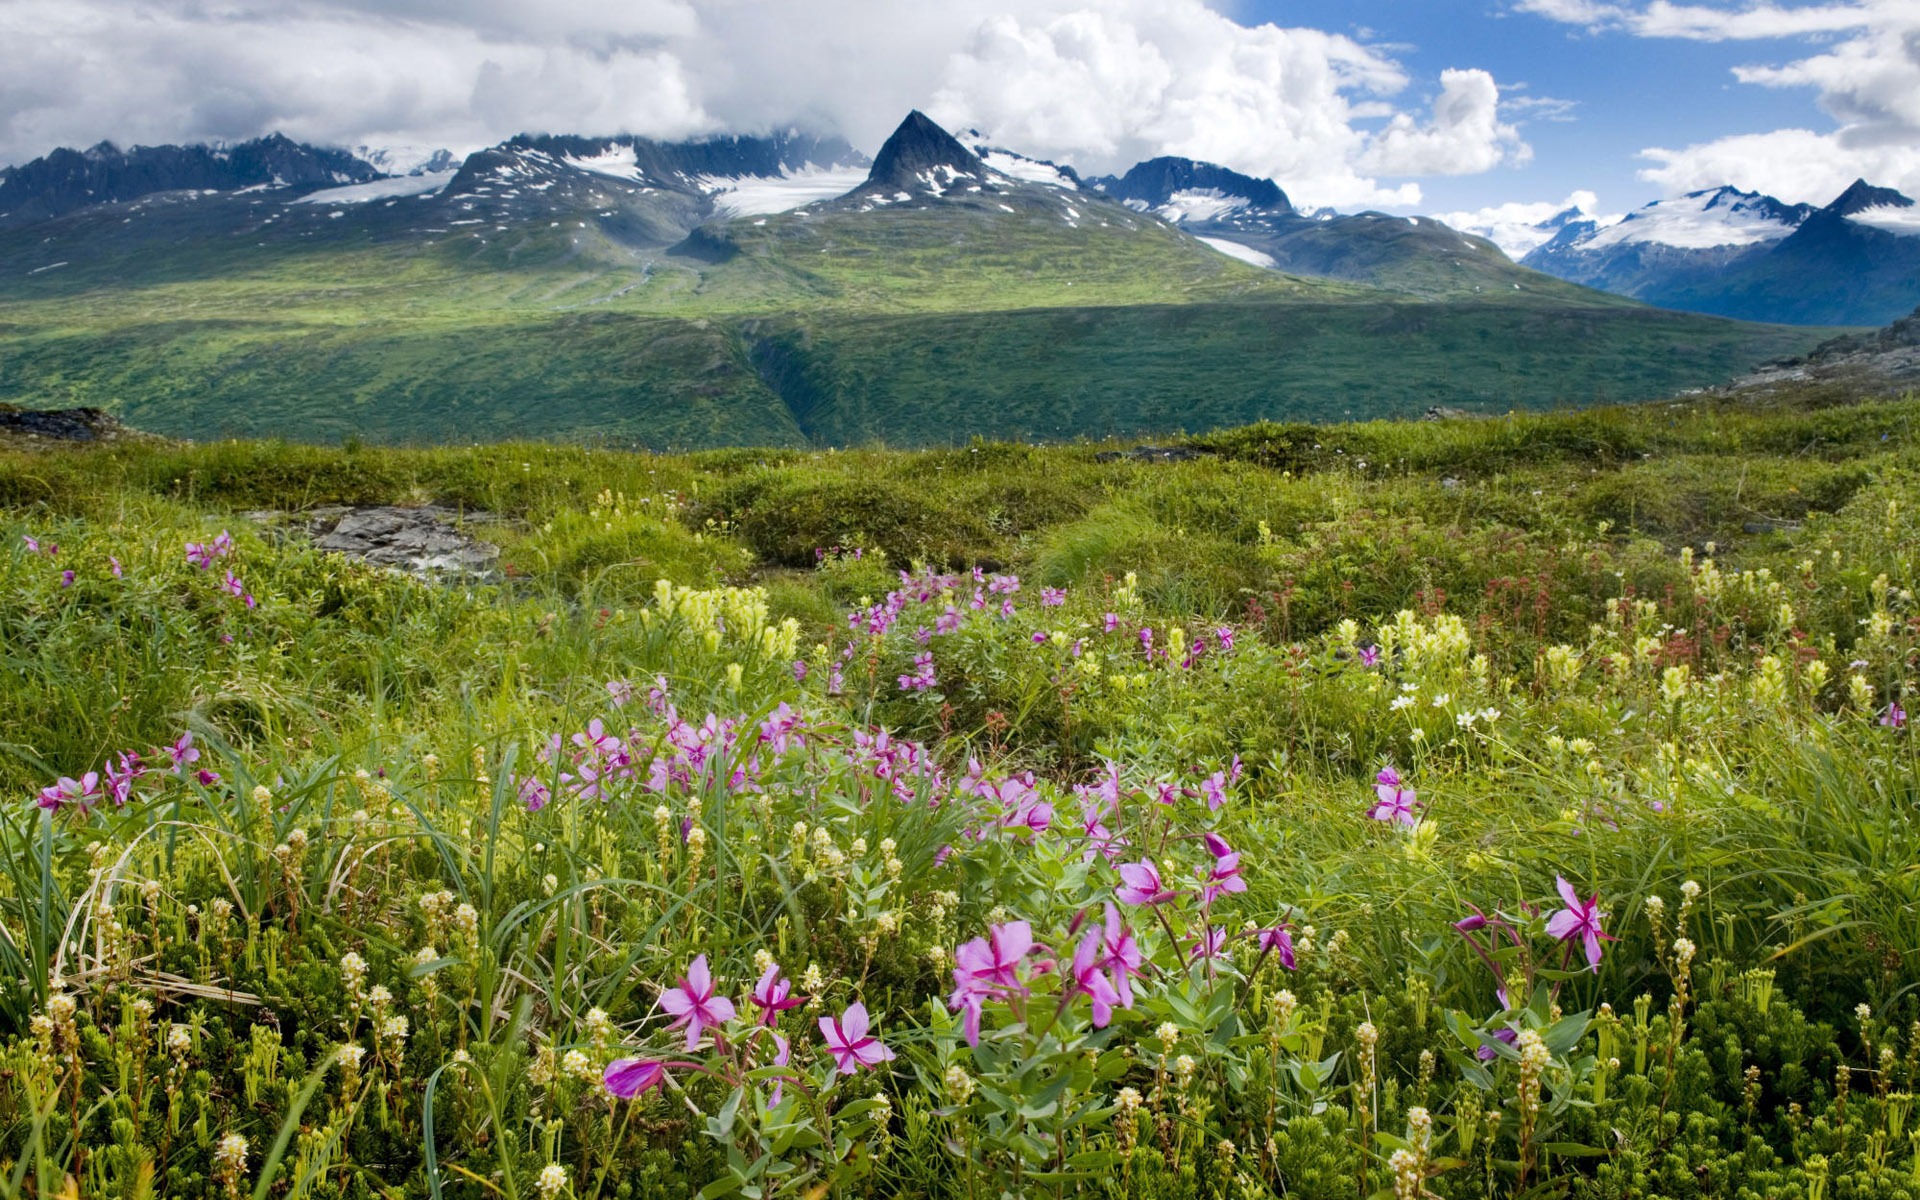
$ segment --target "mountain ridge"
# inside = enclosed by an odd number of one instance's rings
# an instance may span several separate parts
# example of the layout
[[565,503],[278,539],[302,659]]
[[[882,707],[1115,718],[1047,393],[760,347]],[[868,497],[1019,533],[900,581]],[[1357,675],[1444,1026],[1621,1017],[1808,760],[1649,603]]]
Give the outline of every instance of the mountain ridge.
[[[1427,219],[1370,214],[1324,219],[1268,204],[1171,221],[1083,184],[1073,172],[909,115],[871,162],[843,143],[797,133],[665,144],[631,136],[518,135],[435,173],[155,196],[93,204],[0,236],[0,401],[61,408],[93,402],[160,430],[431,442],[482,436],[567,437],[654,446],[935,442],[972,436],[1070,437],[1277,419],[1420,413],[1434,404],[1482,410],[1647,398],[1722,381],[1760,362],[1808,349],[1815,334],[1664,313],[1519,269],[1490,245]],[[1188,181],[1225,178],[1196,163]],[[1271,201],[1258,180],[1232,186]]]
[[1920,301],[1920,222],[1903,217],[1915,204],[1899,192],[1858,180],[1827,205],[1787,204],[1769,196],[1728,187],[1706,189],[1646,206],[1607,226],[1570,223],[1521,260],[1522,264],[1566,280],[1667,307],[1743,319],[1781,320],[1799,324],[1877,326],[1898,318]]

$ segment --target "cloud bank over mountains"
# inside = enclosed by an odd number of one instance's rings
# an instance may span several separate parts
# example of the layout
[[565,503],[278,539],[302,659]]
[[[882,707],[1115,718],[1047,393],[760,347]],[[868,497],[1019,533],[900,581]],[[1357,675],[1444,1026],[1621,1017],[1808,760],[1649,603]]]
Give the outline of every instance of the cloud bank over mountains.
[[933,6],[886,0],[551,0],[536,6],[513,0],[8,0],[0,6],[0,163],[25,161],[58,145],[238,140],[273,130],[323,144],[479,147],[519,131],[628,132],[667,139],[801,123],[873,148],[906,109],[919,105],[950,127],[974,126],[994,140],[1101,172],[1163,153],[1207,159],[1253,175],[1278,177],[1308,205],[1418,205],[1418,177],[1477,173],[1525,161],[1530,152],[1492,74],[1466,63],[1448,70],[1424,93],[1388,51],[1336,33],[1240,22],[1199,0],[960,0]]

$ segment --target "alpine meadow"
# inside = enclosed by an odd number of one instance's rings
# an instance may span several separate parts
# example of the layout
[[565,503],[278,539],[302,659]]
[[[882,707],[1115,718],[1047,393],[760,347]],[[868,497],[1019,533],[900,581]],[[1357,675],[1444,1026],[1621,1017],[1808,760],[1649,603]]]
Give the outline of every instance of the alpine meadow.
[[1918,18],[1906,2],[1460,5],[963,0],[923,11],[853,0],[445,5],[412,0],[201,6],[134,0],[0,0],[0,1200],[1920,1200],[1920,206]]

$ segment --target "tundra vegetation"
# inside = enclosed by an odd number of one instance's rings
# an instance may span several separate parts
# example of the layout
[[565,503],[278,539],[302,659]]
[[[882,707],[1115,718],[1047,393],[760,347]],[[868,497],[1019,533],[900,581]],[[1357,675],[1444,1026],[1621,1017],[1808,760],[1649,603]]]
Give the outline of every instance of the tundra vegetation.
[[[1908,1197],[1920,1195],[1920,837],[1908,689],[1920,648],[1920,491],[1913,400],[1682,404],[1430,423],[1251,427],[1183,442],[1174,461],[1090,446],[644,455],[535,444],[403,451],[243,442],[0,453],[0,1195],[135,1197],[1354,1197]],[[326,554],[256,511],[427,501],[496,515],[497,576],[424,579]]]

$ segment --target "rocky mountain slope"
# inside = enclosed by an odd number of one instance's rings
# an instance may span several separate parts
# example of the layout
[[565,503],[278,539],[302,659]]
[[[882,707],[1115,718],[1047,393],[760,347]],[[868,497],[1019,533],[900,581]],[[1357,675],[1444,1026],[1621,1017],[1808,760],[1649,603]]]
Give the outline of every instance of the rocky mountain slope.
[[1832,325],[1882,325],[1920,304],[1920,208],[1900,193],[1858,181],[1827,206],[1787,205],[1771,197],[1724,187],[1651,204],[1610,225],[1584,219],[1564,222],[1553,238],[1524,257],[1523,264],[1569,281],[1622,294],[1660,306],[1746,319]]

